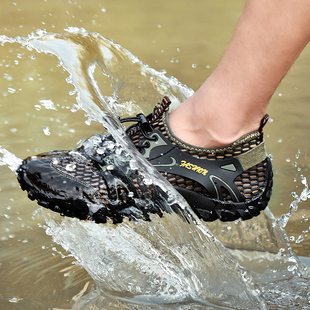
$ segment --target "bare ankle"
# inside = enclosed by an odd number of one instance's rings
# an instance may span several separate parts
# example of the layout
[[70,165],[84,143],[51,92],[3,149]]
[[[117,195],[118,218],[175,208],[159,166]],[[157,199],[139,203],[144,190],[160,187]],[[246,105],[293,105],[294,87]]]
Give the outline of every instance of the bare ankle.
[[169,122],[172,133],[178,138],[186,143],[200,147],[210,148],[227,146],[231,144],[241,137],[253,131],[258,130],[262,116],[258,115],[254,118],[252,114],[249,118],[236,111],[235,115],[220,109],[217,111],[210,111],[206,105],[202,106],[191,98],[190,98],[184,102],[175,110],[169,114]]

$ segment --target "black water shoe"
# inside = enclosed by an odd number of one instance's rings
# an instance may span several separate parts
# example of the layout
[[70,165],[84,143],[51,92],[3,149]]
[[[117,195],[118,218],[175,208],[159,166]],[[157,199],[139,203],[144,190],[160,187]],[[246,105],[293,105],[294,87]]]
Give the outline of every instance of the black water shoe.
[[[173,135],[168,123],[168,112],[170,101],[166,96],[161,103],[157,105],[152,113],[148,115],[139,114],[135,117],[121,119],[121,122],[135,122],[126,131],[136,148],[174,187],[186,200],[198,217],[205,221],[213,221],[217,219],[224,221],[232,221],[239,218],[246,220],[258,215],[267,205],[271,195],[272,185],[272,166],[266,152],[262,129],[268,118],[263,118],[259,129],[242,137],[230,145],[219,148],[200,148],[185,143]],[[53,151],[25,159],[16,173],[22,189],[27,191],[29,199],[36,200],[42,206],[67,216],[104,223],[110,218],[115,223],[122,222],[123,218],[149,220],[152,213],[162,216],[167,211],[162,202],[166,194],[154,189],[151,184],[144,179],[130,157],[122,149],[110,135],[95,135],[81,143],[74,151]]]

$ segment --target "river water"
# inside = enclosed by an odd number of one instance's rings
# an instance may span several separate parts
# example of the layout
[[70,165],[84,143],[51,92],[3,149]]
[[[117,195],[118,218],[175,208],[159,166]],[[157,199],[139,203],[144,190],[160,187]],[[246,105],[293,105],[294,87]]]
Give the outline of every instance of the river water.
[[[130,148],[118,123],[114,121],[115,115],[128,116],[142,111],[147,113],[167,94],[176,106],[196,89],[212,71],[224,50],[236,23],[244,1],[197,1],[194,5],[182,0],[164,1],[58,1],[38,0],[29,2],[21,1],[3,1],[0,22],[0,79],[0,199],[0,270],[0,309],[310,309],[310,283],[306,266],[310,267],[309,204],[309,157],[310,109],[308,109],[310,64],[310,49],[306,49],[275,93],[268,111],[273,121],[265,127],[268,151],[273,160],[275,179],[274,192],[268,210],[252,221],[227,223],[201,223],[175,194]],[[98,225],[65,218],[41,209],[20,190],[14,172],[21,158],[52,149],[72,149],[79,140],[104,131],[103,124],[109,129],[128,154],[134,157],[142,172],[150,176],[154,186],[167,188],[171,196],[165,203],[167,208],[173,203],[177,203],[183,215],[167,214],[163,219],[153,218],[151,223],[144,222]]]

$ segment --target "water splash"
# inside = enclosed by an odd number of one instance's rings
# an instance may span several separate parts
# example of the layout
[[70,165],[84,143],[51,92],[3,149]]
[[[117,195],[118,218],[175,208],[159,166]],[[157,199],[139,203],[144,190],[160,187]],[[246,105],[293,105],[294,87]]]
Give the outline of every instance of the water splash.
[[[223,240],[215,227],[210,224],[209,228],[197,218],[184,201],[164,179],[136,152],[118,120],[118,115],[126,114],[126,108],[131,107],[128,113],[139,110],[142,105],[147,111],[153,107],[155,97],[159,102],[164,95],[168,95],[176,105],[194,92],[173,78],[169,78],[142,63],[126,49],[96,33],[90,33],[83,29],[68,28],[66,34],[57,34],[40,31],[25,38],[11,38],[0,36],[0,43],[18,43],[30,50],[52,54],[58,58],[60,64],[68,71],[69,77],[65,80],[75,86],[74,91],[70,91],[70,95],[76,94],[77,103],[71,110],[83,109],[88,120],[100,121],[112,134],[117,142],[134,161],[140,172],[159,188],[167,192],[166,206],[176,205],[187,220],[175,213],[167,214],[161,219],[154,216],[151,222],[126,222],[116,225],[108,224],[102,225],[65,218],[59,222],[59,216],[44,210],[42,214],[47,224],[47,232],[58,243],[71,253],[88,272],[96,282],[96,290],[74,305],[74,309],[99,309],[104,305],[104,309],[167,309],[167,303],[170,309],[266,309],[265,303],[272,309],[280,309],[289,305],[299,310],[310,301],[309,284],[306,270],[292,252],[283,228],[275,222],[272,214],[268,211],[257,220],[227,224]],[[98,67],[103,75],[110,79],[112,92],[101,87],[97,82],[96,74]],[[241,243],[247,241],[242,247],[230,244],[227,240]],[[221,223],[220,231],[225,230],[225,224]],[[219,237],[226,247],[213,236]],[[17,168],[18,160],[13,166],[13,170]],[[10,159],[2,161],[9,165]],[[298,289],[296,283],[303,283]]]
[[[68,82],[73,84],[76,90],[78,107],[85,111],[87,117],[100,122],[110,131],[116,140],[137,164],[142,175],[167,194],[166,204],[168,209],[179,209],[178,214],[186,214],[187,221],[175,213],[168,215],[165,223],[154,218],[151,223],[142,222],[121,224],[116,227],[107,225],[103,226],[77,221],[73,226],[67,218],[59,226],[54,222],[47,219],[50,233],[56,241],[72,253],[95,280],[105,293],[121,299],[124,296],[134,302],[182,302],[189,299],[205,304],[212,304],[224,307],[236,304],[245,309],[249,304],[256,308],[265,308],[247,274],[225,248],[221,245],[188,207],[186,203],[166,180],[137,153],[117,118],[118,112],[116,101],[127,96],[129,90],[132,97],[132,81],[143,84],[143,90],[148,89],[148,96],[152,91],[161,96],[165,93],[179,102],[193,92],[173,78],[169,78],[144,65],[127,50],[95,33],[89,33],[82,29],[69,28],[68,33],[63,35],[42,33],[25,39],[18,38],[18,42],[29,49],[56,55],[62,65],[69,73]],[[103,74],[111,79],[113,97],[102,95],[94,76],[95,66],[99,66]],[[152,254],[147,254],[142,264],[143,252],[147,244]],[[186,245],[186,255],[176,249],[181,244]],[[94,245],[92,249],[88,247],[86,253],[83,249],[87,243]],[[175,229],[175,238],[168,232]],[[219,265],[221,272],[213,273]],[[131,279],[132,287],[128,286],[128,279]],[[193,252],[193,243],[197,247]],[[144,92],[134,98],[139,98]],[[125,274],[120,277],[119,272]],[[192,229],[188,227],[190,222]],[[123,284],[122,279],[127,280]]]
[[[286,226],[289,220],[292,216],[298,209],[299,204],[306,201],[306,200],[310,198],[310,192],[307,181],[306,176],[305,178],[302,174],[300,177],[301,178],[301,182],[304,186],[304,188],[300,194],[299,196],[296,192],[292,192],[292,195],[295,199],[290,205],[288,213],[281,215],[281,216],[275,223],[283,228]],[[298,152],[296,155],[296,159],[297,157],[297,156]]]
[[[153,217],[151,222],[125,222],[116,226],[111,224],[100,225],[89,222],[82,222],[75,219],[66,219],[60,222],[48,212],[44,211],[44,216],[48,226],[47,233],[51,235],[55,241],[71,253],[88,272],[96,282],[98,289],[107,296],[133,303],[154,304],[194,303],[221,309],[232,308],[237,304],[239,309],[247,309],[248,305],[253,309],[262,309],[263,305],[253,296],[254,292],[250,291],[236,275],[236,271],[239,267],[235,260],[223,250],[217,240],[197,229],[194,223],[185,223],[179,216],[171,215],[160,218]],[[222,284],[226,287],[224,292]]]
[[12,153],[5,149],[0,146],[0,154],[2,154],[2,156],[0,156],[0,166],[7,165],[9,169],[15,172],[20,165],[22,161],[21,159],[17,157]]

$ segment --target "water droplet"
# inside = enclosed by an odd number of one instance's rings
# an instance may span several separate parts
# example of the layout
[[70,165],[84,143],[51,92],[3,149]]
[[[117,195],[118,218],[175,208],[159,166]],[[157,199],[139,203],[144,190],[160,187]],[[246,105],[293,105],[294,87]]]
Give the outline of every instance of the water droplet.
[[290,158],[286,158],[286,162],[290,162]]
[[87,125],[91,125],[91,120],[93,119],[89,118],[85,121],[86,126]]
[[74,171],[76,169],[76,165],[74,164],[67,164],[65,168],[67,171]]
[[192,68],[197,68],[197,64],[192,64]]
[[291,265],[287,267],[287,270],[291,272],[297,269],[297,266],[295,265]]
[[115,151],[116,155],[121,155],[122,151],[122,148],[121,147],[117,147]]
[[49,110],[56,110],[57,112],[57,109],[53,102],[50,100],[40,100],[40,104],[45,108]]
[[10,93],[14,93],[17,91],[13,88],[10,88],[9,86],[8,91]]
[[9,299],[9,302],[13,303],[17,303],[23,299],[24,298],[12,297],[13,298]]
[[80,109],[78,105],[77,104],[73,104],[71,108],[71,112],[75,112],[79,110]]
[[129,163],[131,169],[133,170],[137,170],[138,169],[138,165],[136,160],[132,159],[131,159]]
[[52,159],[52,164],[57,165],[59,164],[59,160],[55,158]]
[[144,178],[144,184],[146,185],[150,185],[154,182],[151,181],[153,180],[149,178]]
[[103,6],[101,9],[102,12],[106,12],[106,10]]
[[103,155],[105,150],[103,147],[98,147],[96,151],[99,155]]
[[301,234],[296,241],[297,244],[301,243],[304,239],[304,238]]
[[291,194],[293,198],[298,199],[299,197],[296,192],[292,192]]
[[115,146],[115,142],[114,144],[111,140],[109,143],[108,141],[107,147],[109,150],[113,150]]
[[51,134],[49,129],[50,128],[46,126],[46,127],[43,128],[43,131],[45,135],[49,136]]
[[4,79],[5,79],[9,81],[12,81],[13,79],[13,77],[7,73],[4,73],[4,77],[3,75]]
[[282,138],[279,138],[278,141],[278,143],[282,143]]
[[308,187],[307,182],[306,176],[305,178],[303,175],[300,176],[302,184],[306,186],[304,187]]

